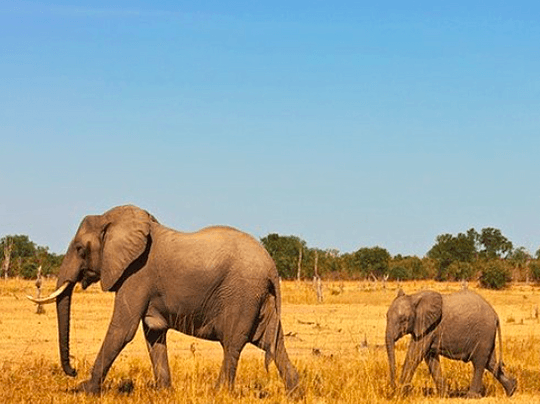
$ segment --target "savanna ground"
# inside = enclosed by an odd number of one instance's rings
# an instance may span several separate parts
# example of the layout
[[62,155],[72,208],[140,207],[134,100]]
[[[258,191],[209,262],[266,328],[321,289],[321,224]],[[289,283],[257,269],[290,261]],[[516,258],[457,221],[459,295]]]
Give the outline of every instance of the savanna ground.
[[[174,389],[162,391],[154,389],[152,371],[141,330],[116,360],[106,380],[102,395],[95,397],[71,393],[73,387],[87,378],[106,331],[112,311],[114,294],[101,292],[97,284],[85,291],[76,288],[72,308],[71,346],[72,362],[80,373],[75,380],[64,375],[59,365],[55,306],[46,306],[46,314],[36,315],[36,307],[23,297],[34,292],[34,282],[0,279],[0,368],[0,402],[5,403],[225,403],[281,403],[285,402],[314,403],[465,403],[464,395],[470,381],[472,365],[442,359],[443,372],[450,386],[451,397],[442,399],[437,397],[426,365],[422,362],[413,380],[414,388],[407,397],[390,397],[387,388],[387,361],[384,346],[385,312],[396,295],[399,284],[389,283],[385,286],[366,282],[333,282],[324,284],[324,303],[318,303],[311,283],[282,282],[282,317],[289,355],[299,370],[303,397],[293,399],[288,397],[274,365],[266,372],[264,368],[264,353],[251,346],[246,347],[241,357],[234,392],[214,391],[213,387],[221,365],[222,353],[220,344],[191,338],[173,331],[168,332],[168,345]],[[518,379],[518,390],[512,398],[507,398],[502,388],[489,373],[485,373],[486,396],[481,403],[525,403],[540,402],[540,326],[538,316],[540,301],[540,288],[528,285],[515,285],[504,291],[479,290],[472,283],[469,288],[479,291],[494,307],[501,319],[506,369]],[[425,287],[447,293],[460,289],[460,284],[425,282],[408,282],[400,285],[408,294]],[[396,345],[398,365],[403,362],[408,340],[407,336]],[[44,283],[44,293],[48,295],[54,288],[53,280]]]

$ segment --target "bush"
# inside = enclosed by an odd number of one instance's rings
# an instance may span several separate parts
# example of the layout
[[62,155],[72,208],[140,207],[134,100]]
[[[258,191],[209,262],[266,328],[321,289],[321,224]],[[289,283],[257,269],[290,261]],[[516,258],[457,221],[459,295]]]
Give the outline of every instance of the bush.
[[511,274],[509,269],[505,263],[501,261],[495,260],[490,260],[483,265],[480,276],[480,286],[484,288],[493,289],[499,290],[505,288],[511,280]]
[[38,265],[36,262],[30,261],[24,261],[19,269],[19,276],[20,276],[24,279],[32,279],[36,278],[37,275]]
[[449,265],[446,272],[447,280],[460,281],[464,280],[469,281],[475,277],[476,273],[476,269],[471,263],[467,262],[462,262],[456,261]]
[[538,260],[534,260],[529,263],[529,268],[531,279],[535,282],[540,282],[540,261]]
[[412,278],[412,274],[405,266],[397,264],[399,265],[391,265],[389,271],[389,278],[392,280],[396,280],[400,281],[413,279]]
[[422,260],[415,256],[409,257],[411,256],[406,257],[397,256],[390,262],[388,274],[391,280],[412,280],[427,279],[429,276],[428,268],[424,264]]

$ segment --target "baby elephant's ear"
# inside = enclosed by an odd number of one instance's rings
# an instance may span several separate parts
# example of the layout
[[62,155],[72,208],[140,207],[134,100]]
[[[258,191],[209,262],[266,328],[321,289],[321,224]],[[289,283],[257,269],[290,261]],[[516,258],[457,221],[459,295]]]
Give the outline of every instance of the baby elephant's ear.
[[413,326],[413,334],[415,338],[418,338],[425,334],[429,329],[439,322],[442,316],[442,295],[433,291],[422,291],[412,295],[413,303],[413,307],[415,307],[415,318]]

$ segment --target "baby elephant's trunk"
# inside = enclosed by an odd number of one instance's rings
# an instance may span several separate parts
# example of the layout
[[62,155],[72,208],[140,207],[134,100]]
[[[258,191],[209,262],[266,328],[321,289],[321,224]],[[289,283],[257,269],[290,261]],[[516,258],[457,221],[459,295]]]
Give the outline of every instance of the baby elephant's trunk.
[[389,366],[389,371],[390,385],[393,390],[396,386],[395,377],[396,379],[396,372],[395,349],[395,342],[393,336],[387,333],[386,340],[386,346],[388,358]]

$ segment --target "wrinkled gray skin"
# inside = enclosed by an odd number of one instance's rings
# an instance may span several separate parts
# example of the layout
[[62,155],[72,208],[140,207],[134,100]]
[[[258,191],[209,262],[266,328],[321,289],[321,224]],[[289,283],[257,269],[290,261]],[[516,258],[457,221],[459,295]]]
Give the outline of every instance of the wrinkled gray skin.
[[[395,342],[406,334],[410,334],[411,338],[403,368],[400,381],[402,386],[408,386],[419,363],[425,360],[440,395],[446,393],[439,360],[439,355],[466,362],[471,361],[474,367],[472,382],[468,393],[468,397],[479,397],[482,392],[482,377],[485,368],[491,372],[504,388],[508,397],[514,393],[517,385],[516,380],[505,373],[502,364],[502,348],[499,319],[493,308],[479,295],[471,291],[462,291],[447,295],[442,295],[433,291],[423,291],[407,296],[401,290],[387,312],[386,345],[389,362],[391,387],[395,389],[396,383]],[[499,331],[499,354],[500,362],[497,362],[495,352],[495,339]]]
[[106,335],[93,367],[90,379],[80,384],[78,390],[93,393],[98,393],[109,369],[120,351],[132,340],[141,321],[158,387],[169,387],[171,382],[166,343],[167,330],[171,328],[192,336],[221,342],[225,355],[216,387],[225,384],[232,389],[240,353],[247,343],[251,343],[266,351],[266,367],[273,359],[288,390],[294,389],[298,383],[298,375],[286,352],[280,318],[280,289],[278,275],[273,261],[264,248],[251,236],[228,227],[210,227],[195,233],[182,233],[164,227],[152,216],[145,211],[133,206],[120,206],[100,215],[85,217],[69,247],[59,271],[58,287],[69,281],[70,287],[56,299],[61,362],[66,375],[75,376],[77,372],[70,366],[69,351],[70,309],[73,286],[79,281],[85,289],[92,283],[100,281],[102,290],[116,292],[113,316]]

